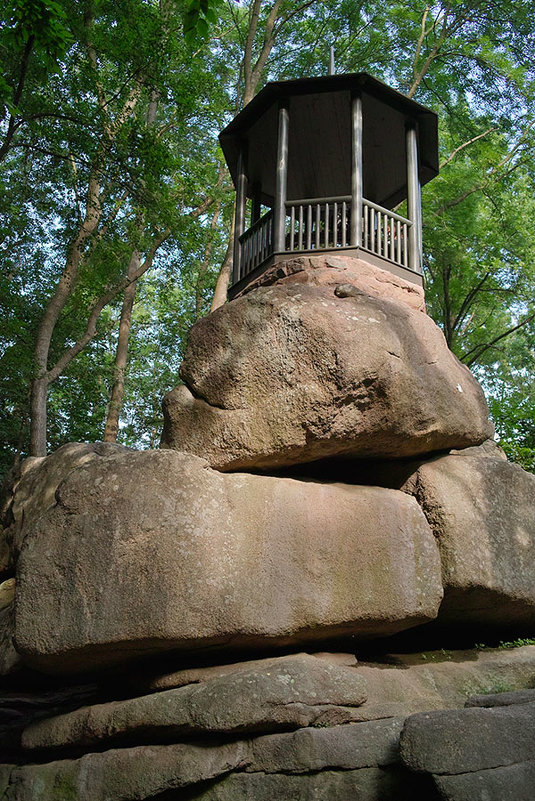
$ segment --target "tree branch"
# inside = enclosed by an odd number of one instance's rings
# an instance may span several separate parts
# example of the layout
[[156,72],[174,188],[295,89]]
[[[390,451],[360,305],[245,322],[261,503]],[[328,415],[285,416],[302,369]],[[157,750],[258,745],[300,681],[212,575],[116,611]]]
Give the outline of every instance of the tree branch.
[[[519,323],[503,332],[488,343],[484,344],[476,345],[461,357],[461,361],[465,362],[470,368],[482,355],[484,353],[495,345],[499,341],[508,336],[513,332],[518,330],[535,318],[535,312],[530,314]],[[471,359],[466,358],[472,354],[474,354]]]
[[50,384],[60,376],[68,365],[87,345],[93,339],[97,332],[97,322],[102,311],[114,298],[128,286],[138,280],[152,265],[155,256],[158,249],[165,240],[170,235],[170,231],[166,230],[157,237],[139,268],[123,278],[118,284],[107,289],[92,305],[85,332],[75,344],[64,352],[53,367],[46,374],[47,383]]
[[440,169],[441,169],[451,162],[458,153],[475,142],[483,138],[489,134],[499,130],[496,126],[488,129],[484,132],[468,140],[453,150],[449,157],[439,164]]

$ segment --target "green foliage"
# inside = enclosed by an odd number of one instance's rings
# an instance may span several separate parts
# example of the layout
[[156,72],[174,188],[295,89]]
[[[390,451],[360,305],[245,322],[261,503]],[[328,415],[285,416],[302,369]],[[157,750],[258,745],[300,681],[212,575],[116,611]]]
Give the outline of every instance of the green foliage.
[[501,650],[506,650],[526,646],[531,646],[535,645],[535,639],[531,638],[517,638],[512,641],[500,641],[497,646],[484,644],[485,643],[477,643],[474,647],[478,650],[494,649]]
[[[85,212],[89,182],[98,175],[100,218],[95,234],[86,241],[75,285],[55,325],[48,361],[49,369],[83,336],[94,301],[125,276],[133,249],[144,259],[162,230],[169,234],[156,253],[151,271],[138,282],[130,342],[125,404],[119,438],[128,445],[155,446],[161,429],[160,397],[178,381],[178,367],[189,328],[198,313],[206,313],[225,249],[233,201],[229,178],[219,172],[222,158],[215,135],[240,107],[244,89],[244,50],[252,18],[253,0],[185,0],[177,4],[147,0],[92,0],[80,4],[60,0],[11,0],[0,13],[0,54],[4,68],[0,91],[4,114],[0,129],[0,312],[5,323],[0,333],[0,437],[6,446],[0,472],[18,455],[28,454],[29,386],[35,371],[33,349],[44,310],[54,292]],[[535,24],[528,0],[499,0],[492,4],[459,0],[426,7],[415,0],[377,4],[366,0],[280,1],[273,27],[273,47],[260,72],[256,89],[267,80],[326,74],[330,43],[335,45],[337,71],[369,71],[439,112],[442,171],[423,191],[427,309],[443,329],[450,347],[482,380],[503,449],[527,469],[535,468],[534,326],[535,202],[532,192],[535,175]],[[94,338],[50,386],[49,448],[69,439],[102,438],[111,385],[121,300],[118,294],[99,317]],[[274,0],[262,0],[251,50],[252,64],[261,57]],[[124,110],[137,88],[140,93],[128,114]]]
[[184,33],[186,41],[190,44],[207,36],[209,29],[209,25],[217,22],[218,18],[218,13],[224,4],[224,0],[188,0],[183,15]]

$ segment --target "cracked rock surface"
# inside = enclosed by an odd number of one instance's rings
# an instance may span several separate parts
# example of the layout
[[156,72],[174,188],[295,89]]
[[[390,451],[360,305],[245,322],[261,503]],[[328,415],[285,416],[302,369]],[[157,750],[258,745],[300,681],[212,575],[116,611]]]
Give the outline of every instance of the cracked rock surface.
[[178,737],[189,735],[287,730],[306,726],[353,720],[352,707],[359,707],[366,699],[365,680],[353,668],[341,668],[314,657],[303,654],[259,663],[256,668],[246,668],[204,682],[122,701],[84,707],[70,713],[35,723],[24,730],[21,744],[28,749],[65,747],[74,745],[88,747],[104,741],[107,746],[121,739],[153,741],[163,737]]

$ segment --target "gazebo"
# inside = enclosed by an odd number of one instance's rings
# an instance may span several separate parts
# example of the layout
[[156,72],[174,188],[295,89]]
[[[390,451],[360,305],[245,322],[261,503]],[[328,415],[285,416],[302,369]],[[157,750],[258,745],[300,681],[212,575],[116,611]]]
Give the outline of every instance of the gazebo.
[[[233,297],[267,268],[294,255],[345,251],[422,286],[422,233],[420,187],[438,174],[438,121],[435,113],[365,73],[359,73],[268,83],[220,134],[220,141],[237,192],[235,222],[233,272],[229,296]],[[392,210],[407,199],[407,218]],[[249,206],[250,224],[246,229]]]

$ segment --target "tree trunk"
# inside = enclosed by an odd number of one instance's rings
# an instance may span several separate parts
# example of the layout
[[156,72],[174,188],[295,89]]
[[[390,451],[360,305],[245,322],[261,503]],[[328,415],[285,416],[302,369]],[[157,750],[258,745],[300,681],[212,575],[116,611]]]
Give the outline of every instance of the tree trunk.
[[230,280],[233,264],[234,221],[234,215],[233,215],[227,251],[217,280],[210,311],[212,312],[224,304],[227,300],[227,292]]
[[46,456],[47,450],[46,427],[47,429],[47,399],[48,381],[46,377],[38,377],[33,380],[31,392],[31,422],[30,445],[30,452],[32,456]]
[[[119,331],[113,374],[113,384],[105,427],[104,442],[116,442],[119,428],[119,420],[123,402],[129,340],[134,302],[138,282],[134,281],[125,288],[120,320]],[[129,277],[140,267],[140,251],[134,251],[131,257],[128,272]]]
[[213,236],[216,229],[220,215],[221,203],[218,199],[215,204],[215,208],[210,227],[210,238],[207,243],[205,248],[203,260],[200,266],[195,288],[195,304],[196,320],[201,316],[203,309],[203,283],[210,263],[210,259],[213,247]]

